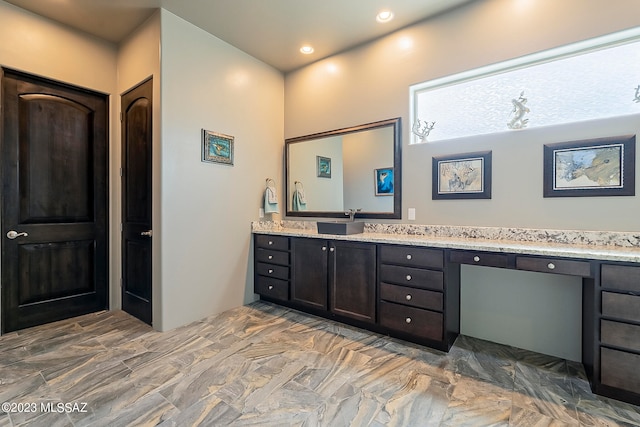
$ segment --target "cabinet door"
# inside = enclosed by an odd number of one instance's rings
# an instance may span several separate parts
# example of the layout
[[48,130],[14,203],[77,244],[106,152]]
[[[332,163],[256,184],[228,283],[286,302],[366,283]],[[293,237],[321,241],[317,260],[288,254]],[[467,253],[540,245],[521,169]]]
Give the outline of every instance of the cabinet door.
[[327,241],[318,239],[296,238],[292,238],[292,270],[291,297],[292,301],[316,308],[327,310],[327,305],[328,259],[328,245]]
[[376,256],[376,248],[373,244],[336,241],[330,243],[330,269],[330,294],[331,302],[330,309],[333,313],[363,321],[370,322],[375,322]]

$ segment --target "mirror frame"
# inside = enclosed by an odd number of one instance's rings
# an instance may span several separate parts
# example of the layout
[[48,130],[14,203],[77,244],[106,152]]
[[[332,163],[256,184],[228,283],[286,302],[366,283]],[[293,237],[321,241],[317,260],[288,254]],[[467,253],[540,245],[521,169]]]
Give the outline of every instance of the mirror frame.
[[290,192],[289,181],[289,146],[293,144],[323,138],[348,134],[361,131],[373,130],[379,128],[392,126],[394,135],[393,148],[394,185],[393,208],[393,212],[358,212],[355,218],[390,219],[401,219],[402,209],[401,197],[402,193],[402,150],[401,127],[401,117],[389,119],[361,125],[291,138],[285,140],[285,180],[286,216],[295,217],[320,217],[345,218],[344,212],[340,211],[294,211],[290,210],[289,197]]

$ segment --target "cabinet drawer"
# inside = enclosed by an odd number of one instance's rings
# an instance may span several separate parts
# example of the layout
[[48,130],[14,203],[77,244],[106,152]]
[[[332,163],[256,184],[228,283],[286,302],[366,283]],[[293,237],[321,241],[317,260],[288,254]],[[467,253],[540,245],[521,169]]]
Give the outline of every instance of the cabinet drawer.
[[455,263],[477,265],[504,268],[509,267],[509,260],[508,255],[483,252],[465,251],[454,250],[450,252],[450,261]]
[[389,284],[387,283],[380,283],[380,298],[388,301],[431,310],[442,311],[443,307],[443,295],[441,292],[437,292]]
[[284,265],[289,265],[289,252],[277,251],[266,249],[258,248],[255,252],[256,260],[260,262],[270,263]]
[[443,333],[443,315],[439,313],[387,302],[382,301],[380,304],[380,312],[379,317],[381,325],[390,329],[415,336],[437,341],[442,341]]
[[289,249],[289,238],[285,236],[259,235],[256,235],[256,247],[261,248],[273,249],[278,250],[283,250],[285,251]]
[[591,267],[589,262],[585,261],[562,260],[551,258],[540,258],[534,257],[518,256],[516,259],[516,268],[522,270],[550,273],[589,277],[591,276]]
[[256,268],[259,275],[264,276],[280,279],[287,280],[289,279],[289,267],[281,266],[259,262],[256,264]]
[[604,288],[616,289],[636,293],[640,295],[640,267],[613,265],[602,265],[601,270],[601,286]]
[[640,322],[640,296],[627,295],[609,292],[602,292],[602,314],[604,316],[633,321]]
[[601,320],[601,343],[629,349],[635,351],[640,352],[640,326],[605,320]]
[[427,289],[439,290],[443,290],[443,273],[440,271],[436,271],[407,267],[384,264],[380,266],[380,280],[385,282],[411,286]]
[[258,276],[255,286],[255,292],[261,295],[266,296],[277,299],[284,300],[289,300],[289,282],[285,280],[274,279],[269,277]]
[[640,355],[633,354],[601,347],[601,382],[602,384],[636,393],[640,393],[640,371],[637,366],[640,366]]
[[417,267],[433,268],[442,269],[444,256],[442,250],[406,246],[380,245],[380,262],[386,263]]

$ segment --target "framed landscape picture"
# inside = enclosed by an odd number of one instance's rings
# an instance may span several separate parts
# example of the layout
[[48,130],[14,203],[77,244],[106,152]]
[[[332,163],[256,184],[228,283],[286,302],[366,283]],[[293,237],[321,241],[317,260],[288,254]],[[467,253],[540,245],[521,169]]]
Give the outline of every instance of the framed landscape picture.
[[449,199],[491,199],[491,151],[485,151],[447,156],[433,157],[432,170],[432,200]]
[[234,138],[235,137],[202,129],[202,161],[233,165],[234,159]]
[[598,196],[635,196],[635,134],[622,136],[544,145],[544,197],[575,197]]

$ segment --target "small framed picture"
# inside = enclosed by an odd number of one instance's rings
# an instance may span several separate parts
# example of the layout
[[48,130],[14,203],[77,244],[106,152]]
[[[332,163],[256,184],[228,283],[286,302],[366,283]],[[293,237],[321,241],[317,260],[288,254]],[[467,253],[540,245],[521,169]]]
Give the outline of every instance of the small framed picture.
[[234,164],[234,137],[227,135],[202,129],[202,161],[232,165]]
[[331,158],[319,156],[316,156],[317,162],[317,176],[325,178],[331,178]]
[[543,193],[544,197],[574,197],[597,196],[635,196],[635,135],[622,136],[544,145],[544,176],[543,181],[544,189]]
[[492,151],[486,151],[446,156],[434,157],[432,164],[432,200],[447,199],[491,199],[491,165]]
[[394,169],[390,167],[386,168],[374,169],[375,189],[375,196],[390,196],[394,195]]

